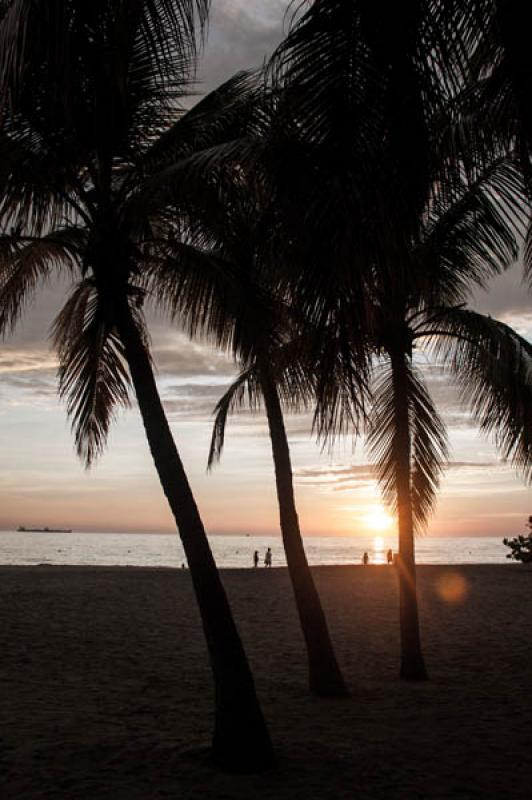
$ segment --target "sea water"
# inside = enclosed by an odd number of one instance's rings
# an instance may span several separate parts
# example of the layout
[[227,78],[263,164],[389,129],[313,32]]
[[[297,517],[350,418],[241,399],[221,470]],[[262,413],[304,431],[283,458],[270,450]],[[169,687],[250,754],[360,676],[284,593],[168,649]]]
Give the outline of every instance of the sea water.
[[[2,531],[0,535],[0,565],[30,565],[47,564],[60,565],[180,567],[187,562],[177,534],[107,533],[67,533]],[[511,563],[505,556],[509,551],[498,537],[434,537],[426,536],[416,539],[416,559],[419,564],[478,564]],[[306,537],[305,546],[309,563],[313,565],[344,564],[360,564],[364,552],[368,553],[370,563],[379,564],[385,563],[387,549],[396,549],[396,538],[392,536],[357,536],[348,537]],[[287,565],[280,536],[212,535],[209,539],[216,562],[222,568],[245,568],[253,566],[253,551],[258,550],[261,568],[267,547],[271,547],[274,567]]]

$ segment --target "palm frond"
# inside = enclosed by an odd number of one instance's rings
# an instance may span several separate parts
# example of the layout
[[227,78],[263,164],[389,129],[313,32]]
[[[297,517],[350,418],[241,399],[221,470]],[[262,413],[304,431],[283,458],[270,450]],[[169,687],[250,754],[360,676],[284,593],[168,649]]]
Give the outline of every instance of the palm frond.
[[67,412],[72,421],[77,452],[88,468],[105,447],[111,423],[119,406],[128,407],[130,380],[125,361],[123,346],[115,331],[111,328],[94,286],[90,281],[85,280],[78,285],[55,321],[53,331],[53,340],[59,355],[59,395],[67,401]]
[[210,0],[130,0],[126,7],[115,0],[94,0],[89,4],[82,2],[74,3],[69,0],[57,0],[51,3],[46,0],[12,0],[4,3],[5,9],[0,19],[0,84],[14,90],[25,75],[29,60],[36,53],[44,54],[49,69],[58,82],[58,90],[65,92],[67,72],[74,64],[77,53],[72,53],[71,46],[76,37],[82,43],[84,37],[92,37],[93,44],[105,30],[107,37],[128,42],[130,51],[136,40],[144,43],[143,52],[155,61],[162,76],[168,80],[176,78],[175,66],[187,61],[192,64],[197,54],[197,27],[202,32],[207,20]]
[[278,395],[281,405],[295,414],[310,409],[315,393],[315,382],[302,349],[302,337],[288,342],[276,349],[269,352],[266,360],[262,357],[262,364],[260,369],[256,361],[242,371],[215,406],[216,414],[208,460],[208,470],[220,459],[224,443],[225,429],[228,415],[246,405],[252,412],[257,411],[262,402],[264,371],[268,372],[268,381]]
[[463,179],[461,186],[450,195],[436,193],[425,220],[420,244],[413,249],[413,258],[428,304],[435,302],[455,304],[464,300],[474,284],[484,286],[489,277],[502,271],[512,264],[518,257],[530,210],[520,172],[515,162],[507,158],[497,160],[482,172],[472,184]]
[[77,226],[82,220],[87,221],[87,213],[79,194],[74,190],[70,164],[65,153],[56,152],[33,122],[15,114],[4,119],[0,132],[0,181],[2,188],[0,195],[0,225],[3,230],[15,229],[20,232],[30,233],[35,237],[44,235],[55,229]]
[[80,263],[80,246],[84,240],[84,233],[78,229],[65,228],[53,231],[42,237],[33,238],[21,236],[15,232],[11,235],[0,236],[0,336],[13,329],[40,282],[47,279],[52,273],[62,269],[71,273]]
[[[94,0],[90,3],[66,0],[49,3],[42,0],[13,0],[7,15],[0,22],[0,40],[3,44],[3,59],[0,63],[0,102],[4,101],[6,128],[10,138],[16,139],[21,130],[34,140],[49,166],[55,166],[56,184],[62,183],[64,190],[74,188],[84,199],[110,190],[112,172],[119,175],[125,194],[130,194],[139,176],[134,166],[157,137],[182,115],[181,103],[194,74],[199,36],[206,23],[209,0],[133,0],[126,4],[112,0]],[[52,167],[48,171],[51,181],[55,171]]]
[[532,215],[527,227],[525,241],[525,245],[523,251],[523,258],[524,274],[529,286],[532,286]]
[[246,393],[249,406],[254,410],[258,407],[260,400],[260,393],[257,383],[255,366],[242,371],[217,403],[214,410],[215,418],[209,452],[207,469],[209,470],[220,460],[225,440],[225,431],[228,415],[237,409],[242,407],[246,401]]
[[[237,73],[199,101],[160,136],[145,153],[140,164],[152,174],[172,164],[177,164],[187,157],[201,158],[201,152],[222,143],[235,140],[249,128],[249,120],[254,116],[257,99],[258,72],[242,71]],[[152,180],[155,185],[161,179],[156,176]]]
[[[369,383],[370,379],[371,357],[366,331],[356,330],[347,314],[340,313],[335,318],[333,314],[330,325],[324,329],[307,325],[304,333],[307,351],[304,357],[308,365],[309,370],[314,376],[316,404],[313,421],[313,429],[324,444],[332,444],[337,437],[348,434],[357,435],[367,413],[367,405],[370,400]],[[356,341],[356,347],[352,346],[352,341]]]
[[245,362],[250,359],[257,333],[265,334],[268,327],[263,319],[270,311],[269,320],[273,319],[271,312],[272,302],[266,291],[246,280],[242,267],[231,261],[223,251],[205,249],[186,242],[174,242],[168,248],[168,257],[153,261],[146,273],[146,286],[152,297],[176,319],[184,330],[192,337],[201,337]]
[[347,3],[342,0],[316,0],[298,20],[273,56],[271,67],[275,78],[286,88],[286,110],[298,120],[310,142],[327,143],[330,150],[334,150],[346,173],[352,170],[371,192],[371,175],[387,173],[389,179],[376,189],[376,198],[381,191],[382,224],[386,225],[388,211],[404,231],[409,231],[425,202],[432,177],[431,129],[434,118],[441,114],[460,84],[463,44],[460,36],[442,24],[444,3],[433,0],[421,0],[400,5],[363,0]]
[[468,309],[455,308],[447,310],[425,328],[431,349],[450,371],[457,382],[462,398],[484,433],[491,435],[504,458],[510,460],[529,483],[532,479],[532,345],[504,323]]
[[412,433],[412,501],[415,522],[419,530],[425,526],[432,511],[439,486],[441,472],[448,460],[448,448],[445,427],[433,404],[430,395],[418,375],[415,381],[411,407]]
[[[447,442],[444,426],[421,379],[412,366],[408,364],[407,373],[408,377],[404,392],[408,407],[410,452],[410,489],[414,526],[418,531],[423,528],[433,507],[439,483],[440,474],[448,456]],[[404,456],[405,431],[401,431],[397,413],[398,399],[395,394],[394,379],[390,363],[379,367],[380,373],[374,389],[368,424],[367,446],[371,457],[376,466],[377,477],[386,502],[392,509],[397,510],[398,483],[399,469]]]

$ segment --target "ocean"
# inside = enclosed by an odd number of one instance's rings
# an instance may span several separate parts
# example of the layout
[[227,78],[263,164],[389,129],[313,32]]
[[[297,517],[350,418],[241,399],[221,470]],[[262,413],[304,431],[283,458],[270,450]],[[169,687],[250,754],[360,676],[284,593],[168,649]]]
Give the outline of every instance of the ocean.
[[[24,532],[2,531],[0,535],[0,565],[36,565],[41,564],[64,565],[178,567],[186,563],[178,534],[104,533],[78,533]],[[502,539],[494,537],[436,537],[424,536],[416,540],[416,559],[419,564],[477,564],[512,563],[505,557],[509,550],[502,543]],[[309,563],[313,565],[342,564],[360,564],[364,551],[368,552],[370,564],[385,563],[387,548],[396,548],[396,538],[392,536],[378,535],[345,537],[307,537],[304,542]],[[259,550],[261,568],[266,547],[272,547],[273,567],[286,565],[282,543],[278,536],[233,536],[217,535],[209,538],[217,565],[223,568],[247,568],[252,566],[253,552]]]

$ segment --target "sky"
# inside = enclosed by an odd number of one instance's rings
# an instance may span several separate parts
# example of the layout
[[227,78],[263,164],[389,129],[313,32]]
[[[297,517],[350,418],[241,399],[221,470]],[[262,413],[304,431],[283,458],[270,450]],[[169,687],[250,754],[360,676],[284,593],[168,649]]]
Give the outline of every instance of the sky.
[[[176,528],[158,482],[136,407],[119,413],[105,453],[88,472],[76,456],[65,410],[56,393],[56,358],[48,343],[48,331],[65,295],[65,286],[50,282],[27,307],[24,322],[0,347],[0,530],[23,526],[71,527],[76,530],[170,532]],[[148,317],[159,390],[208,532],[276,535],[278,520],[271,450],[264,415],[243,413],[230,419],[222,462],[210,474],[206,469],[214,405],[236,373],[235,365],[211,348],[194,342],[153,312]],[[453,388],[437,368],[427,363],[426,377],[448,428],[452,459],[443,479],[436,509],[427,529],[427,535],[512,535],[524,531],[526,518],[532,511],[532,493],[471,423]],[[288,416],[287,421],[300,519],[304,535],[393,534],[394,522],[384,510],[362,441],[340,440],[332,451],[323,451],[310,434],[310,419],[305,416]],[[287,26],[286,0],[215,0],[199,74],[201,90],[211,89],[238,70],[261,64],[280,40]],[[532,339],[532,297],[521,281],[521,268],[517,265],[472,298],[471,306],[513,325],[523,335]]]

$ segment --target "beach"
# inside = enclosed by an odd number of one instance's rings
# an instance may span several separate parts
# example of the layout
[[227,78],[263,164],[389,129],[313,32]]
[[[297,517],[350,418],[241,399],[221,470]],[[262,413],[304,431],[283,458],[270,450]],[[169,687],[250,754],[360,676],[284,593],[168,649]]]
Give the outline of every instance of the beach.
[[518,564],[509,565],[419,566],[418,574],[422,638],[431,681],[417,685],[398,680],[399,650],[396,570],[387,566],[315,567],[313,571],[327,614],[337,653],[351,690],[349,699],[316,699],[307,694],[304,650],[286,569],[224,570],[222,575],[256,679],[257,687],[279,759],[275,771],[259,775],[226,775],[214,770],[205,754],[212,726],[212,693],[208,659],[187,570],[98,567],[0,567],[0,727],[0,793],[4,800],[31,798],[143,798],[268,798],[461,798],[529,798],[532,778],[532,703],[529,696],[532,671],[532,569]]

